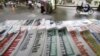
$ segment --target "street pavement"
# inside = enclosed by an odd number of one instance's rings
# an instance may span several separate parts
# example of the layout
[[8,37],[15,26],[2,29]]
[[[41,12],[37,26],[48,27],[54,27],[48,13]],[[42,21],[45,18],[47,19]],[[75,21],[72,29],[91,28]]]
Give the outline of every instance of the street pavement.
[[67,7],[57,6],[57,9],[51,14],[42,14],[40,13],[40,9],[35,7],[34,9],[29,9],[26,7],[11,8],[5,8],[2,10],[0,10],[0,22],[4,21],[5,20],[19,20],[32,19],[40,19],[44,18],[48,19],[52,19],[56,21],[69,20],[73,20],[86,19],[98,19],[99,21],[100,17],[100,13],[96,11],[91,15],[81,14],[77,14],[75,9],[77,8],[73,7]]

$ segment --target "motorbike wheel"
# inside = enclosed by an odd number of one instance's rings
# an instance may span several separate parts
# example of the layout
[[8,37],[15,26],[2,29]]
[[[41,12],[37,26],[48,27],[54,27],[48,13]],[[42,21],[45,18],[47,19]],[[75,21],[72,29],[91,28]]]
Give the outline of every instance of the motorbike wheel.
[[90,10],[89,10],[88,14],[90,14],[90,15],[94,13],[94,10],[92,9]]

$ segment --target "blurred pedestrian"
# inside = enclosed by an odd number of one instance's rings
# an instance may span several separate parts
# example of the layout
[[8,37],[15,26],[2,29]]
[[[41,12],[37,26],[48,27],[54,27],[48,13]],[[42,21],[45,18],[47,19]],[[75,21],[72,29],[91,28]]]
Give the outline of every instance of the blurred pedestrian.
[[46,5],[46,13],[48,14],[52,13],[52,7],[50,2],[48,0],[48,3]]
[[28,0],[28,8],[31,9],[32,7],[32,1],[30,0]]
[[41,13],[44,13],[45,11],[45,2],[43,1],[41,1]]

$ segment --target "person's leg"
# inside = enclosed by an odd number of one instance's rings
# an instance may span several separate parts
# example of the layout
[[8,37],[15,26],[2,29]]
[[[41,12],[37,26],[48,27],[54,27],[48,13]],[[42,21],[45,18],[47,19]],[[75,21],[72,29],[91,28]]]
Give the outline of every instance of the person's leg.
[[97,9],[97,11],[100,11],[100,3]]
[[44,6],[41,6],[41,13],[45,12],[44,11]]
[[29,5],[30,7],[31,9],[31,4]]
[[28,9],[30,9],[30,4],[28,4]]

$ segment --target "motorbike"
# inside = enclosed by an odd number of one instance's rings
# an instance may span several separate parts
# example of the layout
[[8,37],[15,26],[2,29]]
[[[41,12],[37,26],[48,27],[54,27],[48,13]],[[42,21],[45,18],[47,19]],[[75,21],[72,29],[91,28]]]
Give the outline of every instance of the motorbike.
[[93,14],[94,12],[94,11],[90,6],[86,7],[81,6],[77,6],[76,11],[79,15],[82,11],[83,12],[90,14]]

